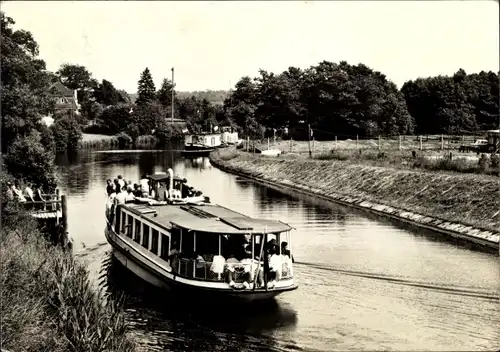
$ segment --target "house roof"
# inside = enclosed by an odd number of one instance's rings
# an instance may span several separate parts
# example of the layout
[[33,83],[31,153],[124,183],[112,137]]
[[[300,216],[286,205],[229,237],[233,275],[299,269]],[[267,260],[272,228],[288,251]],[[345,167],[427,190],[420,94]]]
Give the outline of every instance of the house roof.
[[60,82],[57,82],[50,86],[49,91],[50,92],[55,95],[61,95],[67,97],[73,97],[74,93],[75,92],[64,85]]
[[146,206],[142,204],[127,204],[123,207],[137,213],[141,214],[141,216],[168,228],[172,226],[180,227],[187,230],[205,233],[232,234],[260,234],[266,231],[269,233],[277,233],[292,230],[290,226],[278,220],[273,220],[253,218],[239,213],[219,205],[168,205],[153,207]]

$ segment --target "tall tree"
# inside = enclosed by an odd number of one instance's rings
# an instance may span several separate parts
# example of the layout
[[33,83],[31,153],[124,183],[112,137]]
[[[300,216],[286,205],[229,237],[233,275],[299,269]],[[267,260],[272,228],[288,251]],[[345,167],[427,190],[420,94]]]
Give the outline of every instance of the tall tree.
[[120,94],[113,85],[112,83],[104,79],[96,91],[94,93],[97,102],[105,106],[115,105],[120,102],[125,102]]
[[97,82],[92,78],[92,74],[83,66],[74,64],[64,63],[60,68],[56,73],[56,74],[60,79],[63,84],[67,87],[74,90],[87,90],[93,87],[95,87]]
[[144,105],[155,100],[156,96],[156,91],[152,76],[149,69],[147,67],[141,74],[140,80],[138,82],[138,97],[136,101],[136,105]]
[[8,152],[8,148],[15,137],[22,137],[38,127],[40,118],[50,112],[53,106],[53,101],[48,93],[48,89],[54,76],[46,71],[45,62],[38,58],[38,45],[29,31],[13,30],[14,20],[1,12],[0,24],[2,61],[0,66],[1,72],[1,112],[2,122],[1,139],[2,153]]

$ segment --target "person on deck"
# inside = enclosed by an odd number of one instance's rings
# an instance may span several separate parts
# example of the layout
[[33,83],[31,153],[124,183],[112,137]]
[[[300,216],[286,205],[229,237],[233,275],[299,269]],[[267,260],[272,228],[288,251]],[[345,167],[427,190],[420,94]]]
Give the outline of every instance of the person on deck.
[[118,187],[116,191],[116,198],[118,202],[118,204],[125,204],[126,202],[126,198],[127,196],[125,192],[119,187]]
[[123,179],[122,175],[118,175],[117,180],[118,178],[118,184],[121,190],[123,190],[123,189],[125,186],[125,181]]
[[179,267],[180,253],[178,249],[178,245],[176,241],[172,241],[172,247],[169,253],[169,260],[171,268],[174,273],[178,273],[179,271]]
[[229,284],[231,287],[235,285],[234,279],[236,278],[235,272],[237,267],[239,267],[240,262],[239,260],[235,258],[234,254],[230,254],[228,260],[227,258],[226,264],[228,272],[228,276]]
[[139,184],[135,183],[137,184],[134,184],[134,189],[133,193],[135,197],[142,197],[142,191]]
[[[126,194],[125,199],[125,203],[135,202],[135,197],[131,188],[128,188]],[[126,193],[124,192],[122,191],[122,193]]]
[[112,181],[113,180],[109,179],[107,181],[106,190],[108,197],[111,196],[112,193],[115,193],[115,186]]
[[273,287],[275,286],[277,281],[279,281],[281,277],[282,267],[282,261],[280,255],[278,255],[276,251],[272,250],[270,253],[268,279],[269,279],[268,284],[268,288]]
[[147,175],[143,175],[140,180],[139,182],[141,187],[142,194],[143,194],[142,196],[146,198],[149,196],[149,181],[146,176]]

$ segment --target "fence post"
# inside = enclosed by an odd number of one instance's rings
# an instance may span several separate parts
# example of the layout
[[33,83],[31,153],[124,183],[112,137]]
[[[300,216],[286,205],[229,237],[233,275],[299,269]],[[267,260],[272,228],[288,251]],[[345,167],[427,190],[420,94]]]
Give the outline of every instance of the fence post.
[[358,141],[359,137],[360,136],[356,135],[356,148],[358,151]]
[[63,228],[64,232],[64,236],[66,234],[68,226],[67,225],[67,206],[66,197],[67,196],[63,195],[61,197],[61,202],[62,212],[61,221]]
[[381,137],[379,134],[378,139],[378,149],[380,152],[381,148]]
[[268,136],[267,141],[267,146],[268,144],[267,148],[269,151],[270,147],[270,140]]
[[290,149],[289,151],[291,154],[292,150],[293,139],[291,136],[290,139],[290,144],[289,149]]
[[402,138],[400,134],[399,136],[399,151],[401,151],[402,147]]
[[420,148],[421,152],[423,150],[422,141],[422,137],[423,136],[419,135],[419,140]]
[[249,152],[249,136],[247,136],[246,151]]
[[335,136],[335,149],[338,149],[337,138],[337,136]]

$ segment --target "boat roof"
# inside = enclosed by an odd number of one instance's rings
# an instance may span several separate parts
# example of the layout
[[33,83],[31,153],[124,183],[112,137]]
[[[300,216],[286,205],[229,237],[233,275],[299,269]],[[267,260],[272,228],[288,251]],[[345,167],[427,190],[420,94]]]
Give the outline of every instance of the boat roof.
[[272,220],[253,218],[219,205],[210,204],[202,205],[173,205],[151,206],[143,204],[129,204],[122,205],[126,209],[161,226],[168,228],[174,226],[193,231],[200,232],[226,234],[259,234],[267,231],[267,233],[278,233],[291,230],[292,227],[278,220]]
[[[160,174],[146,175],[146,178],[155,181],[160,182],[169,180],[169,176],[167,173],[164,173]],[[174,176],[174,178],[172,179],[181,181],[184,179],[178,176]]]

